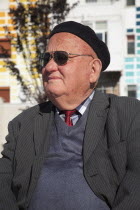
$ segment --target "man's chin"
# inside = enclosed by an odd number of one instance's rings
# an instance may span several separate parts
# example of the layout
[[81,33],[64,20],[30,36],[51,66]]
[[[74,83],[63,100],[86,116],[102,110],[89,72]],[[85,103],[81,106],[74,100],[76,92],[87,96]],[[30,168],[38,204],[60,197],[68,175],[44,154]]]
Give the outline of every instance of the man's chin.
[[50,91],[46,91],[46,94],[47,96],[50,100],[53,99],[61,97],[65,94],[64,93],[58,90],[58,89],[56,90]]

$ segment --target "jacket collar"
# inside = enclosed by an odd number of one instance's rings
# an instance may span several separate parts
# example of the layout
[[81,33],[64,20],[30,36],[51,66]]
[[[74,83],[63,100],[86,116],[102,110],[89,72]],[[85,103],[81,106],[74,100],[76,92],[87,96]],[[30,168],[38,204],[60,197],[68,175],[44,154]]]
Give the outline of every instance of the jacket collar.
[[93,151],[95,150],[97,145],[100,140],[103,140],[104,133],[104,129],[107,116],[109,105],[109,101],[107,95],[102,93],[98,91],[95,91],[95,94],[92,101],[91,102],[89,109],[88,117],[86,127],[84,141],[84,163],[88,160]]
[[54,118],[54,105],[50,102],[44,102],[46,103],[39,104],[39,110],[38,115],[36,115],[34,122],[34,135],[35,153],[36,155],[40,155],[43,156],[43,155],[46,151],[48,147],[49,142],[49,138],[51,130],[51,126]]

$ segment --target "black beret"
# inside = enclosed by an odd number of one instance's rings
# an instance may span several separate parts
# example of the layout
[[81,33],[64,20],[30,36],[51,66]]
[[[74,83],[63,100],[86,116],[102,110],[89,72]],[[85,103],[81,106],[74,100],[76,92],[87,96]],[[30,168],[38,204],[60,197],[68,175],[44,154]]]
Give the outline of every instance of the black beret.
[[54,34],[62,32],[66,32],[71,33],[79,37],[87,43],[95,52],[100,60],[101,60],[102,64],[102,71],[104,71],[108,66],[110,62],[110,54],[107,45],[97,37],[96,33],[88,26],[86,26],[82,24],[72,21],[68,21],[59,24],[55,26],[53,30],[51,32],[49,36],[50,39]]

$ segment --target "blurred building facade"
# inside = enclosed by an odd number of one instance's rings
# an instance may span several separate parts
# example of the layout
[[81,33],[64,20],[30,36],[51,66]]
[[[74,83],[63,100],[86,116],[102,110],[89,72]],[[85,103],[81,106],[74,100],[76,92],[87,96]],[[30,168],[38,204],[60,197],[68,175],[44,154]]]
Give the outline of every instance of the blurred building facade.
[[7,58],[16,63],[17,63],[18,59],[18,56],[16,50],[12,45],[11,41],[9,37],[8,31],[10,31],[14,37],[15,36],[17,35],[15,34],[10,15],[8,14],[9,10],[9,8],[14,8],[15,6],[15,1],[13,0],[1,0],[0,3],[0,96],[2,101],[9,103],[17,103],[20,101],[19,98],[19,89],[20,91],[19,85],[14,76],[11,76],[8,70],[5,66],[5,62],[4,62]]
[[[120,95],[128,96],[133,97],[140,99],[140,0],[80,0],[79,4],[75,9],[71,11],[67,19],[68,20],[74,20],[89,26],[95,30],[100,39],[106,42],[109,48],[111,55],[111,62],[109,66],[105,72],[103,72],[99,81],[98,87],[102,92],[113,93]],[[72,3],[76,1],[72,1],[74,0],[68,1]]]
[[[19,104],[24,102],[24,97],[25,97],[22,91],[22,89],[19,82],[16,80],[16,76],[10,74],[10,72],[5,66],[5,60],[8,59],[16,64],[18,68],[20,65],[20,69],[22,69],[22,76],[26,78],[26,73],[24,68],[25,64],[23,61],[22,57],[19,55],[14,46],[14,37],[16,37],[16,33],[12,24],[12,21],[11,16],[9,13],[9,9],[16,8],[17,2],[16,0],[0,0],[0,101],[2,102],[14,104]],[[20,0],[18,1],[24,4],[26,4],[25,5],[29,3],[28,0]],[[36,1],[37,0],[30,0],[30,1],[33,5]],[[32,54],[34,57],[34,52]],[[12,35],[12,40],[11,38]]]
[[[9,5],[9,1],[7,0],[5,0],[0,2],[0,92],[1,100],[3,100],[6,102],[10,102],[10,81],[12,84],[12,80],[11,82],[10,79],[9,73],[4,66],[4,60],[7,56],[8,59],[9,57],[13,58],[15,58],[13,57],[17,55],[13,53],[12,55],[11,50],[11,44],[9,39],[7,39],[6,33],[4,28],[5,26],[9,26],[10,27],[10,19],[8,15]],[[8,29],[12,30],[12,28],[10,28]],[[12,92],[14,92],[13,90]]]

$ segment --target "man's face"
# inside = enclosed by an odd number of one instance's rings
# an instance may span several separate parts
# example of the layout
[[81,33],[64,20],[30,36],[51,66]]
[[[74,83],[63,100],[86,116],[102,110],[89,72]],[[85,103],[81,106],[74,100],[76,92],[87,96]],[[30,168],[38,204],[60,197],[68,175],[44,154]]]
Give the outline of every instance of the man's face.
[[[69,59],[66,64],[65,64],[61,66],[57,65],[53,59],[51,59],[48,63],[43,69],[42,71],[44,88],[47,95],[50,100],[61,97],[64,98],[68,98],[71,100],[77,100],[77,97],[80,97],[84,99],[89,96],[89,95],[92,91],[90,85],[90,76],[92,69],[92,64],[93,58],[89,56],[76,56],[78,57],[69,58]],[[47,49],[47,52],[58,51],[65,51],[69,53],[80,54],[92,54],[92,50],[88,44],[86,43],[78,37],[72,34],[68,33],[58,33],[54,35],[53,35],[49,41]]]

